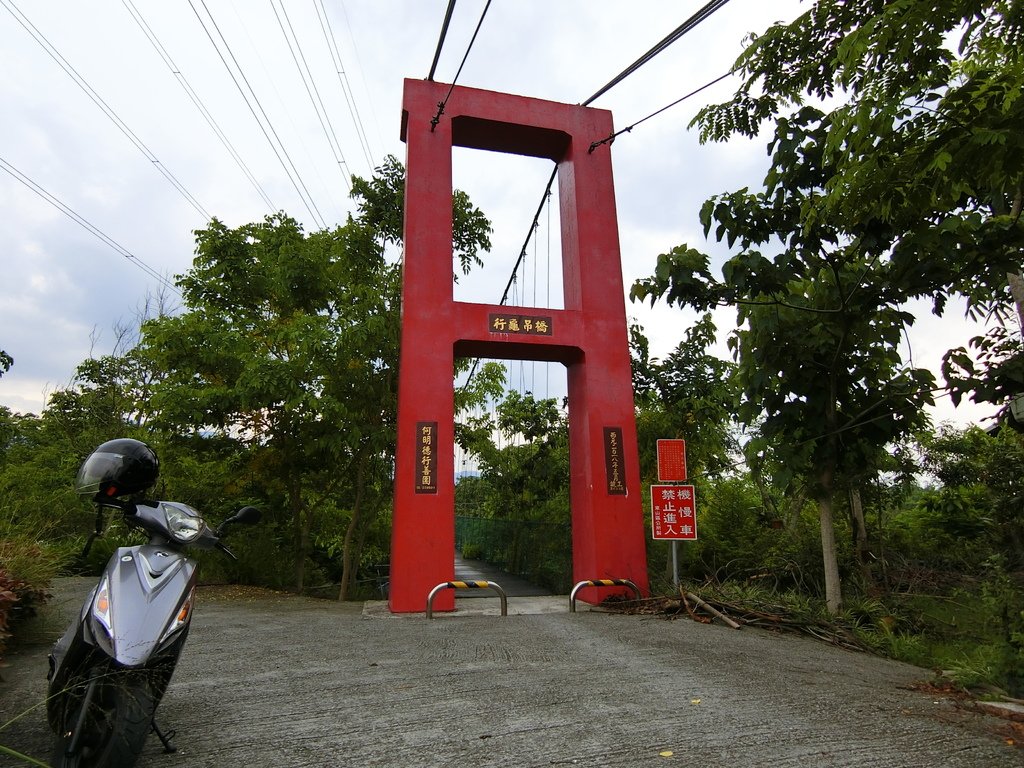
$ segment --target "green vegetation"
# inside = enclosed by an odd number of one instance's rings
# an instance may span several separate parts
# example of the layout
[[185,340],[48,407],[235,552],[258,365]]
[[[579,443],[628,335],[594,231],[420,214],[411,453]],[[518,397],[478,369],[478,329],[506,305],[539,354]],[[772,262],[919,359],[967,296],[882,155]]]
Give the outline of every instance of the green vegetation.
[[[757,136],[765,122],[775,127],[767,148],[771,161],[762,189],[724,193],[707,201],[700,214],[705,231],[729,248],[717,278],[708,255],[683,244],[660,256],[655,274],[634,284],[633,297],[705,310],[715,306],[735,306],[738,321],[728,340],[735,358],[736,416],[746,433],[745,460],[767,510],[776,510],[790,536],[781,545],[751,540],[746,548],[714,541],[723,552],[766,553],[783,560],[760,563],[775,574],[784,562],[822,587],[830,614],[840,615],[845,592],[888,596],[894,578],[911,566],[950,570],[984,579],[972,600],[984,602],[1000,618],[991,640],[1000,680],[1019,691],[1021,605],[1012,599],[1021,561],[1019,468],[1013,460],[1018,438],[1005,428],[1000,458],[982,433],[930,437],[923,411],[938,390],[930,372],[916,368],[902,353],[903,328],[916,320],[905,308],[914,299],[928,298],[939,315],[954,296],[965,300],[969,314],[994,320],[991,331],[970,343],[977,360],[964,348],[949,351],[943,368],[950,394],[1005,406],[1023,390],[1022,349],[1009,284],[1020,267],[1024,165],[1019,124],[1024,106],[1023,18],[1020,3],[1000,1],[917,3],[868,0],[819,0],[797,19],[753,37],[734,68],[743,80],[732,100],[703,109],[694,120],[704,141]],[[822,578],[801,557],[799,526],[806,498],[817,502]],[[938,484],[915,490],[905,478],[914,469],[894,447],[917,437]],[[949,456],[971,467],[956,474]]]
[[[653,358],[642,327],[630,332],[644,486],[654,479],[656,438],[684,437],[698,498],[700,539],[681,550],[684,582],[733,602],[836,625],[878,652],[950,673],[962,685],[986,684],[1024,695],[1024,437],[1007,411],[996,430],[933,428],[923,411],[942,389],[931,372],[914,367],[902,343],[909,301],[926,297],[941,314],[955,297],[992,322],[989,332],[945,357],[946,392],[1004,406],[1024,391],[1024,355],[1006,274],[1017,271],[1023,246],[1024,19],[1019,3],[818,0],[800,19],[754,38],[736,66],[744,81],[732,100],[704,109],[695,120],[706,141],[756,133],[770,122],[770,167],[761,189],[722,193],[705,203],[700,219],[729,252],[720,260],[684,244],[659,257],[655,274],[633,286],[633,298],[693,308],[701,314],[664,359]],[[39,605],[55,573],[93,573],[127,533],[113,529],[84,562],[79,555],[94,518],[70,488],[79,461],[101,441],[124,434],[148,440],[164,460],[159,496],[191,502],[215,520],[250,502],[266,512],[258,535],[237,537],[238,564],[211,558],[202,571],[206,580],[229,580],[349,598],[377,597],[388,559],[398,350],[403,167],[390,157],[371,180],[354,180],[358,212],[332,231],[308,233],[283,213],[233,230],[215,220],[197,234],[194,267],[179,278],[185,306],[172,312],[157,300],[133,328],[120,328],[114,353],[81,362],[70,386],[54,393],[40,416],[0,412],[0,644],[16,621]],[[567,416],[558,402],[506,390],[501,366],[488,362],[456,394],[456,439],[482,470],[457,484],[457,542],[465,557],[482,557],[561,592],[570,586]],[[454,274],[466,274],[489,248],[490,224],[463,193],[455,194]],[[708,353],[718,336],[708,311],[721,304],[736,308],[730,362]],[[669,546],[649,541],[650,582],[663,593],[674,592]],[[0,376],[14,362],[0,351]]]

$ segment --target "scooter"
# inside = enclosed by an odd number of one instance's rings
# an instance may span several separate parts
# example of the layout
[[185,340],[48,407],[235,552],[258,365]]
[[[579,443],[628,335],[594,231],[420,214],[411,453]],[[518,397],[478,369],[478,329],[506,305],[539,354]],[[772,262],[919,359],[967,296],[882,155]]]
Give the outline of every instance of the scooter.
[[165,733],[157,725],[153,715],[167,688],[188,634],[195,598],[197,563],[187,555],[189,549],[219,549],[234,558],[221,539],[232,525],[257,523],[261,512],[248,505],[214,529],[209,528],[198,511],[184,503],[118,498],[126,493],[135,495],[156,482],[157,465],[155,453],[138,441],[122,439],[102,444],[83,464],[77,484],[80,492],[93,493],[97,508],[96,536],[101,534],[108,509],[120,513],[128,526],[143,530],[149,538],[146,544],[120,548],[113,554],[78,615],[52,649],[49,659],[47,717],[55,735],[52,766],[85,768],[111,766],[121,768],[134,765],[150,730],[156,734],[167,752],[174,752],[173,733]]

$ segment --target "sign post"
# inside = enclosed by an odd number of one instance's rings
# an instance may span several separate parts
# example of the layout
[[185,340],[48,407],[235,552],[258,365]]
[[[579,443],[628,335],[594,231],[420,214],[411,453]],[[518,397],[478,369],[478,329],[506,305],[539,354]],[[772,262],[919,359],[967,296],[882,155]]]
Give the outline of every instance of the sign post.
[[[686,451],[685,439],[657,439],[657,450],[658,479],[660,483],[681,482],[687,481]],[[679,583],[678,568],[678,538],[672,536],[673,583],[676,587]],[[692,538],[696,538],[695,515],[695,509],[692,517],[694,522],[694,534]],[[653,508],[654,491],[652,486],[652,506]],[[654,538],[660,538],[656,534]]]
[[695,490],[693,485],[671,485],[651,484],[652,533],[654,540],[668,540],[672,541],[673,584],[677,587],[679,583],[678,562],[678,541],[683,540],[697,540]]

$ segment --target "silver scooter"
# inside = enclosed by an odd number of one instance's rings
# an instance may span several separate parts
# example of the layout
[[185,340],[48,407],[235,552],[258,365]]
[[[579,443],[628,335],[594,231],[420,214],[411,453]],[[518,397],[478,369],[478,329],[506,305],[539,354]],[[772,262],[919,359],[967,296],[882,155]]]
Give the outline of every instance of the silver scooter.
[[208,527],[199,512],[186,504],[165,501],[121,500],[119,495],[136,494],[155,483],[157,470],[156,455],[140,441],[121,439],[102,444],[83,464],[77,484],[80,492],[93,493],[97,506],[97,536],[102,530],[106,510],[117,510],[128,526],[143,530],[149,537],[147,544],[119,548],[112,556],[80,612],[50,653],[48,719],[55,736],[52,760],[53,766],[134,766],[149,731],[155,732],[167,752],[176,751],[169,738],[157,725],[153,716],[170,680],[189,631],[195,597],[198,564],[186,554],[189,548],[218,549],[234,557],[221,540],[228,526],[259,522],[260,512],[247,505],[215,529]]

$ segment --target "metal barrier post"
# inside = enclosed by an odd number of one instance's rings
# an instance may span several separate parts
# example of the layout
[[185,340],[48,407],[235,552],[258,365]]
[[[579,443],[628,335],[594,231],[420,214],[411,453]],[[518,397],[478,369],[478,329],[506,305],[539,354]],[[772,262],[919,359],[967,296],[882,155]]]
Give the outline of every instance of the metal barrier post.
[[636,595],[637,600],[641,600],[643,596],[641,591],[635,583],[627,579],[595,579],[580,581],[574,586],[570,595],[570,612],[576,612],[576,596],[580,589],[590,586],[626,586],[633,590]]
[[459,589],[490,588],[497,592],[500,599],[500,606],[501,616],[507,616],[507,597],[505,592],[497,583],[490,581],[450,581],[441,583],[434,587],[430,592],[427,599],[426,608],[426,618],[431,619],[433,614],[432,607],[433,600],[437,593],[444,589]]

